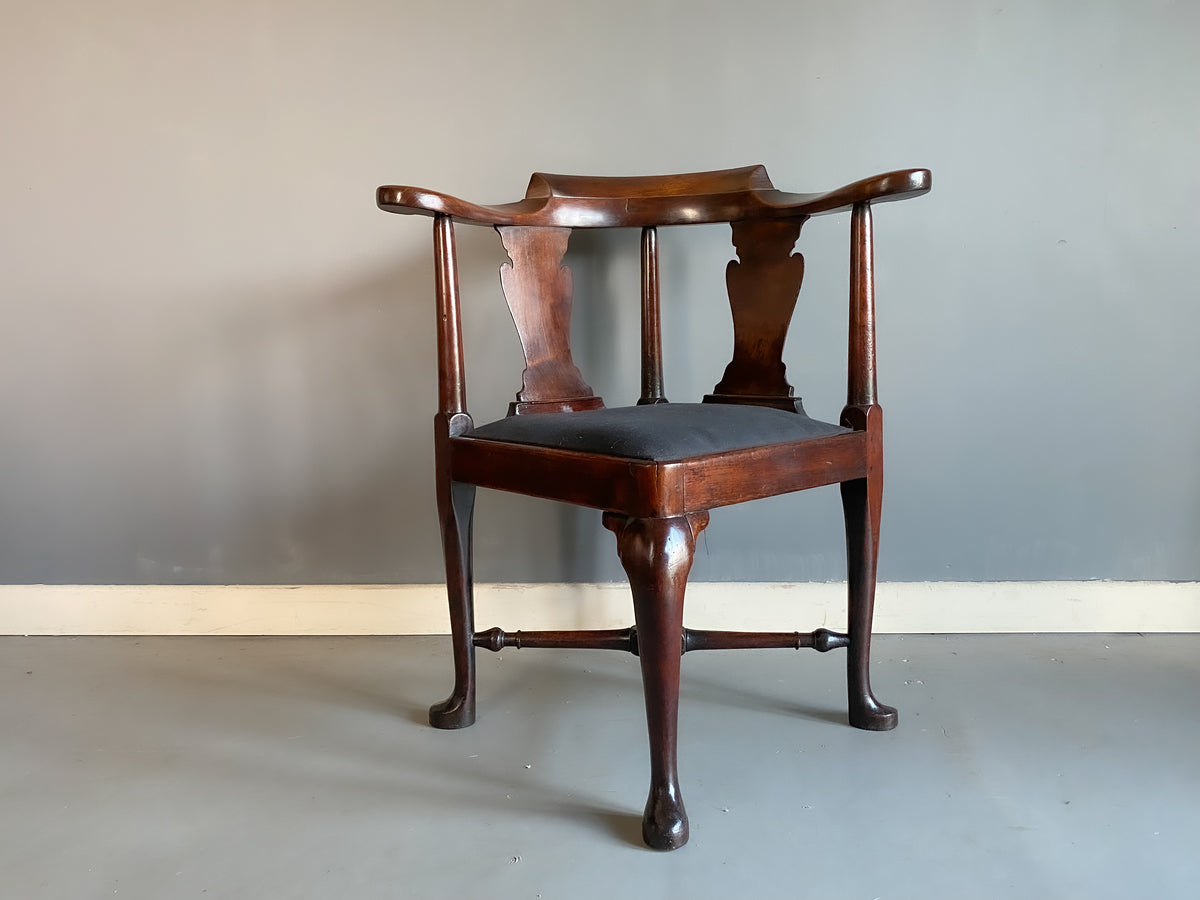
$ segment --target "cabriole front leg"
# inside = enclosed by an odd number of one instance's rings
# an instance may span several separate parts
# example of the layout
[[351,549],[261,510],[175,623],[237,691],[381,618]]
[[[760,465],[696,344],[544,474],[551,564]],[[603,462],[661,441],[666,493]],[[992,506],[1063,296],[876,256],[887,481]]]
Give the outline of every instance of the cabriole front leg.
[[693,558],[696,535],[708,524],[707,512],[672,518],[630,518],[606,512],[603,523],[616,535],[619,556],[631,584],[647,715],[650,756],[650,788],[642,825],[643,840],[652,848],[664,850],[676,849],[688,841],[689,825],[677,778],[677,729],[684,593]]
[[472,557],[471,541],[473,510],[476,490],[475,485],[446,481],[438,486],[438,503],[441,522],[452,638],[455,679],[453,693],[446,699],[433,705],[428,712],[431,726],[446,729],[464,728],[474,723],[476,711],[476,690],[473,636],[474,628]]

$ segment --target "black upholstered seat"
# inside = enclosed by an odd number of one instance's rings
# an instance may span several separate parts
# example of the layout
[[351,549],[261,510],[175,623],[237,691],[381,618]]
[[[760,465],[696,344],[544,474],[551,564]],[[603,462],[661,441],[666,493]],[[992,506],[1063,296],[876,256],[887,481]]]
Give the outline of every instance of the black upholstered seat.
[[610,408],[587,411],[512,416],[478,427],[469,434],[473,438],[608,455],[625,458],[662,462],[760,446],[787,443],[845,433],[851,430],[800,414],[768,407],[726,404],[679,403]]

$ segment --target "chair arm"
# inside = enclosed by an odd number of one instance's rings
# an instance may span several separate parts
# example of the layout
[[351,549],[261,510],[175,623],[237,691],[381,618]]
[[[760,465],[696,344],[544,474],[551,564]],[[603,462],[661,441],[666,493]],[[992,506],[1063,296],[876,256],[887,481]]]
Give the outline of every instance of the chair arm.
[[389,185],[377,188],[377,206],[384,211],[401,214],[434,216],[447,215],[462,223],[487,226],[516,224],[522,217],[527,217],[545,205],[543,200],[525,200],[494,206],[475,204],[447,194],[418,187]]
[[911,198],[928,193],[932,186],[931,172],[927,169],[909,169],[894,171],[863,179],[827,192],[812,194],[792,194],[776,191],[770,192],[769,199],[765,191],[763,197],[770,206],[811,216],[839,213],[852,209],[855,204],[866,202],[889,202]]

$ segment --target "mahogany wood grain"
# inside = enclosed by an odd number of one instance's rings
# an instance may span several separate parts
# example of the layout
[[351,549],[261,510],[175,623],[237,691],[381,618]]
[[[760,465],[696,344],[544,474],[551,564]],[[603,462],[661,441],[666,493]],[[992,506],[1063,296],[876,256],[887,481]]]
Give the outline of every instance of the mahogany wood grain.
[[860,434],[840,434],[799,443],[755,448],[707,457],[700,457],[677,463],[684,486],[683,508],[687,511],[724,506],[840,482],[849,478],[860,478],[865,468],[863,457],[864,441]]
[[693,557],[696,537],[709,521],[707,512],[672,518],[630,518],[606,512],[602,522],[616,535],[619,557],[629,577],[632,593],[649,733],[650,765],[650,787],[642,824],[643,841],[654,849],[673,850],[688,842],[689,824],[678,781],[677,762],[677,727],[684,592]]
[[486,226],[508,225],[575,228],[663,226],[816,216],[845,211],[857,203],[902,200],[929,192],[933,182],[927,169],[905,169],[874,176],[822,193],[797,194],[775,191],[763,165],[730,170],[662,176],[614,177],[571,176],[534,173],[523,200],[492,206],[471,203],[451,195],[418,187],[390,185],[377,188],[376,204],[385,211],[404,214],[447,215],[467,224]]
[[[447,591],[451,624],[451,637],[455,681],[450,696],[429,708],[429,721],[432,726],[444,729],[454,729],[466,727],[474,723],[476,715],[476,684],[474,647],[472,641],[474,628],[472,557],[472,523],[476,486],[439,477],[437,488],[437,497],[447,577]],[[437,434],[442,441],[444,420],[439,420]]]
[[641,316],[641,394],[638,401],[639,405],[655,404],[667,402],[664,392],[657,234],[657,229],[652,226],[642,228],[641,257],[642,291]]
[[[498,627],[475,633],[473,640],[475,646],[497,652],[507,649],[589,649],[624,650],[637,656],[639,652],[636,626],[614,630],[529,631],[506,632]],[[755,632],[698,630],[684,627],[682,631],[682,654],[697,650],[759,649],[797,649],[810,648],[823,652],[848,646],[848,636],[822,628],[809,633],[791,632]]]
[[876,578],[883,481],[882,460],[882,409],[875,405],[863,407],[848,407],[843,413],[842,422],[850,427],[860,427],[868,438],[867,477],[844,482],[840,486],[845,520],[848,568],[848,646],[847,663],[849,719],[851,726],[867,730],[882,731],[895,728],[898,721],[897,710],[878,701],[872,692],[869,674],[869,661]]
[[501,265],[501,281],[526,360],[521,387],[510,413],[575,411],[604,406],[573,363],[570,345],[570,325],[573,291],[572,271],[562,264],[571,232],[566,228],[514,227],[497,227],[511,261]]
[[466,435],[451,442],[453,477],[487,487],[638,516],[676,516],[835,483],[864,476],[866,438],[858,432],[813,439],[802,443],[764,446],[667,462],[641,461],[582,452],[487,441]]
[[682,509],[683,484],[673,485],[655,463],[563,450],[488,441],[467,436],[452,442],[451,453],[454,477],[483,487],[514,492],[603,510],[616,509],[631,515],[656,516],[674,514],[671,510]]
[[435,297],[437,316],[437,344],[439,411],[448,416],[466,412],[465,371],[462,346],[460,305],[455,235],[451,217],[440,215],[434,219]]
[[507,649],[597,649],[622,650],[638,655],[636,627],[614,630],[532,631],[507,632],[497,627],[474,634],[474,645],[495,652]]
[[429,723],[437,728],[460,728],[473,724],[476,712],[475,659],[470,637],[474,631],[471,539],[475,486],[451,481],[450,438],[471,431],[472,421],[466,412],[465,383],[455,237],[453,222],[448,216],[437,216],[434,221],[435,297],[437,315],[437,342],[439,411],[434,420],[436,493],[447,579],[447,591],[452,633],[452,651],[455,680],[450,696],[430,708]]
[[855,204],[851,217],[848,381],[847,404],[851,406],[867,406],[876,403],[876,339],[873,266],[873,244],[871,208],[868,203]]
[[809,648],[823,652],[848,646],[848,636],[822,628],[809,633],[792,632],[786,633],[746,632],[689,629],[683,628],[683,653],[699,650],[761,649],[798,649]]
[[703,401],[764,405],[797,411],[798,401],[793,398],[793,389],[786,379],[782,355],[788,329],[803,279],[804,263],[802,255],[791,253],[805,219],[800,218],[771,221],[734,222],[732,226],[733,240],[739,258],[727,265],[726,279],[734,330],[733,357],[720,381]]

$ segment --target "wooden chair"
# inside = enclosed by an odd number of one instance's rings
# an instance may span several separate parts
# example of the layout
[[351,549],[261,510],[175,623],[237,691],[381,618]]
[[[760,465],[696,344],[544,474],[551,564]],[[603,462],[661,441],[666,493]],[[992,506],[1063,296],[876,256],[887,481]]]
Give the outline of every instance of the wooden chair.
[[[868,677],[882,482],[882,417],[876,394],[871,204],[922,195],[932,187],[927,169],[902,170],[866,179],[827,193],[795,194],[775,190],[763,166],[659,177],[593,177],[534,174],[522,201],[487,207],[416,187],[387,186],[377,189],[377,206],[392,213],[432,215],[436,282],[439,411],[435,418],[436,478],[452,630],[455,683],[450,697],[430,708],[430,724],[441,729],[470,726],[476,711],[474,648],[538,647],[622,649],[639,655],[647,710],[651,775],[642,836],[651,848],[676,849],[688,839],[688,822],[678,784],[676,756],[680,657],[689,650],[771,647],[847,648],[849,724],[867,730],[892,729],[898,713],[874,698]],[[849,610],[847,634],[818,629],[810,634],[703,631],[683,628],[683,599],[695,543],[713,508],[834,483],[840,483],[847,541]],[[477,485],[601,509],[632,587],[635,627],[617,631],[532,632],[474,631],[470,524]],[[729,262],[726,278],[734,326],[734,353],[715,389],[699,403],[668,403],[663,388],[656,228],[661,226],[730,222],[738,260]],[[572,228],[641,228],[642,393],[635,406],[604,407],[573,362],[569,340],[573,274],[562,263]],[[803,276],[803,257],[791,251],[808,217],[851,210],[848,397],[838,425],[808,418],[785,377],[782,349]],[[505,418],[477,427],[466,409],[454,222],[495,227],[512,261],[501,266],[501,281],[526,359],[521,387]]]

